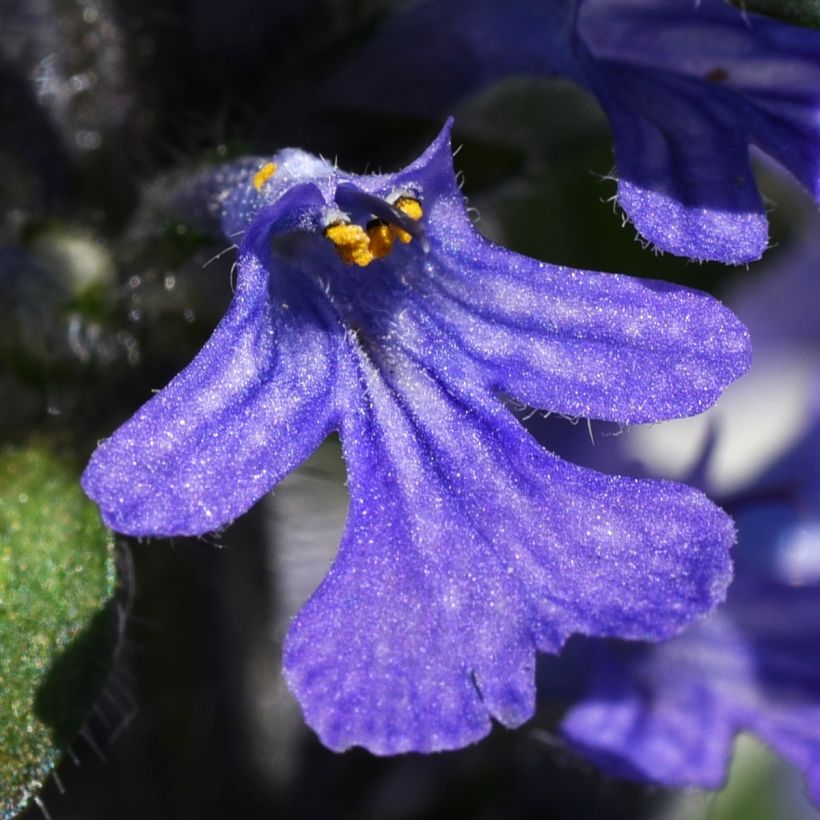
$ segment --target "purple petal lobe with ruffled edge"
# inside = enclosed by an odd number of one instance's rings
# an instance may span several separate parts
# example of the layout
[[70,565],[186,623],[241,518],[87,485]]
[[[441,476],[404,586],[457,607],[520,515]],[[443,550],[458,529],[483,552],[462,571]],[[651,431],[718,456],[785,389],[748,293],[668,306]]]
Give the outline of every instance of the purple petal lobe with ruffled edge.
[[338,557],[325,581],[294,621],[285,646],[285,674],[309,721],[327,746],[339,750],[359,744],[378,754],[457,748],[488,733],[491,717],[511,727],[532,715],[534,651],[557,651],[571,632],[653,639],[667,637],[721,600],[730,575],[728,548],[735,536],[730,519],[701,494],[681,485],[609,477],[567,464],[540,448],[501,404],[486,396],[443,386],[418,363],[399,355],[376,367],[363,351],[359,359],[369,402],[342,429],[352,506]]
[[599,667],[589,693],[571,711],[561,727],[572,744],[611,774],[673,786],[719,787],[725,779],[734,736],[741,731],[752,731],[805,774],[813,801],[820,804],[820,654],[817,650],[817,625],[820,621],[820,587],[803,588],[741,579],[733,585],[726,607],[668,644],[613,651],[607,664]]
[[715,97],[689,82],[656,70],[651,82],[647,81],[646,72],[612,63],[597,63],[595,87],[612,125],[618,180],[618,202],[641,235],[658,249],[696,259],[709,259],[735,264],[759,259],[768,243],[768,224],[749,163],[747,135],[735,126],[736,113],[721,95]]
[[[193,362],[95,452],[81,482],[87,494],[99,504],[104,521],[117,531],[135,535],[187,535],[210,531],[233,520],[313,451],[337,424],[342,399],[348,367],[341,360],[343,332],[331,307],[315,283],[290,275],[281,257],[271,260],[270,235],[298,228],[323,201],[312,185],[291,189],[266,215],[263,234],[249,232],[240,248],[237,293],[226,316]],[[269,276],[271,265],[279,265],[275,276]]]

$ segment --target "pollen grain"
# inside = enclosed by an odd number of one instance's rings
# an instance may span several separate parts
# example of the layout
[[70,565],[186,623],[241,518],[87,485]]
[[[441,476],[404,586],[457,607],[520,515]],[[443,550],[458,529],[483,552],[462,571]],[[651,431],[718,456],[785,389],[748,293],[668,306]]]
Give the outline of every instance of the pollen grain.
[[[374,261],[385,258],[392,252],[396,239],[406,244],[413,239],[412,235],[398,226],[377,218],[367,223],[366,227],[353,223],[340,221],[328,226],[324,231],[325,237],[333,244],[338,255],[345,263],[365,267]],[[395,208],[415,221],[421,219],[423,212],[420,202],[412,197],[402,196],[394,204]]]
[[371,247],[371,238],[362,226],[355,224],[337,223],[326,228],[324,233],[326,237],[335,247],[337,253],[344,262],[350,264],[355,264],[362,267],[369,265],[376,257]]
[[265,184],[277,173],[277,165],[272,162],[267,162],[254,174],[252,182],[253,186],[257,192],[260,192]]
[[[420,202],[415,198],[406,196],[402,196],[393,204],[397,209],[408,216],[417,222],[423,215],[423,210]],[[412,235],[406,231],[393,225],[391,229],[394,236],[402,242],[406,244],[412,240]]]
[[393,231],[389,225],[385,222],[380,220],[375,220],[367,225],[366,232],[369,238],[369,247],[374,259],[380,259],[389,255],[393,248],[394,236]]

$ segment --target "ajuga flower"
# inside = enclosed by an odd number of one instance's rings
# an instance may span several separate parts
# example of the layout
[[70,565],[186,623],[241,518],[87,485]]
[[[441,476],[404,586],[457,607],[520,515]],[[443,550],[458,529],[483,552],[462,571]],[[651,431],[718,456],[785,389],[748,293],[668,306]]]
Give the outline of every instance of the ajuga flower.
[[749,144],[756,145],[784,166],[820,200],[820,32],[745,13],[721,0],[584,0],[429,0],[413,6],[386,26],[334,85],[334,99],[384,110],[437,114],[467,93],[509,75],[553,74],[570,78],[595,94],[611,122],[618,179],[617,200],[640,234],[661,250],[692,258],[737,263],[758,259],[767,245],[767,220],[749,164]]
[[240,235],[236,295],[223,321],[195,360],[96,451],[82,481],[112,528],[137,535],[195,534],[223,526],[250,507],[334,430],[339,432],[348,469],[350,510],[338,555],[328,575],[291,626],[285,648],[285,674],[309,721],[327,745],[337,750],[358,744],[382,754],[455,748],[486,735],[492,717],[511,727],[529,718],[534,704],[534,650],[557,652],[570,632],[652,639],[668,637],[721,599],[729,576],[730,519],[701,494],[683,485],[606,476],[565,463],[539,447],[514,417],[503,396],[557,412],[623,421],[645,421],[698,412],[749,365],[748,335],[734,316],[709,296],[669,285],[550,266],[505,250],[483,239],[472,227],[453,174],[448,127],[420,159],[395,174],[361,176],[345,173],[321,159],[291,148],[267,160],[248,160],[203,175],[179,200],[219,217],[226,236]]

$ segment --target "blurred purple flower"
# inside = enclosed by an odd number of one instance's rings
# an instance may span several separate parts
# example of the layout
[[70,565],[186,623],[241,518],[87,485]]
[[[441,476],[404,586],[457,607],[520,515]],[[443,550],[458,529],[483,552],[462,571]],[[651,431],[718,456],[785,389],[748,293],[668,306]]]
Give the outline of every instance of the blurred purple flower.
[[[817,460],[820,444],[820,420],[746,489],[720,500],[737,520],[739,544],[734,551],[735,575],[725,603],[704,620],[687,628],[680,636],[659,644],[592,641],[573,642],[571,651],[543,666],[541,691],[549,698],[573,703],[561,727],[570,745],[610,775],[670,787],[720,788],[725,782],[737,734],[751,731],[805,775],[812,800],[820,806],[820,655],[818,651],[820,612],[820,499]],[[691,479],[705,476],[717,440],[713,437]],[[609,469],[627,468],[623,452],[619,463],[617,448],[609,447],[604,459]]]
[[756,145],[784,166],[820,200],[820,32],[741,12],[721,0],[578,0],[429,0],[413,5],[384,28],[333,86],[333,97],[357,105],[396,112],[438,114],[466,94],[506,76],[541,74],[566,76],[595,94],[611,122],[618,177],[617,201],[640,233],[658,249],[687,257],[741,264],[759,258],[767,245],[767,220],[749,163],[749,144]]
[[555,267],[504,250],[479,236],[468,219],[452,166],[448,126],[419,160],[395,174],[356,176],[297,149],[284,150],[268,161],[251,159],[202,175],[179,195],[184,208],[210,213],[229,237],[240,235],[236,295],[224,319],[195,360],[96,451],[82,481],[111,528],[136,535],[197,534],[225,525],[249,507],[338,429],[347,465],[351,506],[338,557],[323,583],[293,622],[285,647],[285,674],[311,725],[333,750],[360,744],[379,754],[456,748],[486,735],[493,717],[511,727],[533,713],[535,649],[556,653],[571,632],[652,640],[668,637],[721,600],[730,574],[727,551],[735,536],[730,519],[697,491],[680,484],[606,476],[566,463],[536,445],[503,402],[505,395],[562,413],[628,422],[654,420],[701,411],[749,365],[748,335],[733,315],[708,295],[665,284]]
[[670,786],[720,787],[724,782],[735,736],[742,731],[752,731],[806,775],[812,800],[820,804],[820,654],[817,649],[820,618],[820,586],[795,587],[757,574],[741,564],[725,605],[705,621],[686,630],[681,636],[660,645],[623,645],[616,648],[597,647],[588,691],[570,711],[561,728],[571,743],[610,774]]

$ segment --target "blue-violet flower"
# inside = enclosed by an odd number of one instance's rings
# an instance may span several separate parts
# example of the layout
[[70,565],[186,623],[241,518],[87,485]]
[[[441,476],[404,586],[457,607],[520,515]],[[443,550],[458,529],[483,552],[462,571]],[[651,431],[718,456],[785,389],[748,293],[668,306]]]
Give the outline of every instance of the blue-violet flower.
[[681,484],[606,476],[564,462],[536,445],[503,401],[507,397],[566,414],[630,422],[657,420],[704,410],[749,364],[748,334],[731,312],[707,295],[671,285],[551,266],[510,252],[482,238],[471,225],[452,168],[448,126],[419,159],[398,173],[363,176],[346,173],[317,157],[289,148],[266,160],[249,159],[203,175],[187,194],[220,220],[225,236],[239,235],[237,291],[226,315],[196,359],[95,452],[82,481],[113,529],[137,535],[196,534],[223,526],[247,509],[337,429],[347,464],[351,505],[338,556],[323,583],[294,620],[285,644],[285,675],[309,722],[333,750],[360,744],[379,754],[457,748],[487,734],[491,717],[511,727],[525,721],[534,709],[534,650],[557,652],[571,632],[653,640],[668,637],[721,600],[730,575],[727,551],[735,536],[731,520],[702,494]]
[[595,94],[611,122],[618,179],[617,200],[640,234],[658,249],[693,258],[738,263],[759,259],[767,244],[767,220],[749,163],[749,144],[756,145],[786,168],[820,200],[820,32],[734,9],[723,0],[493,0],[428,0],[414,5],[386,26],[333,85],[333,99],[398,112],[439,114],[460,97],[505,76],[543,74],[565,76]]
[[820,585],[794,586],[764,575],[742,561],[724,606],[671,641],[659,644],[638,644],[596,648],[588,689],[568,714],[561,728],[572,745],[610,774],[670,786],[720,787],[724,782],[735,736],[742,731],[753,732],[805,774],[812,799],[820,805],[820,659],[817,624],[820,620]]

